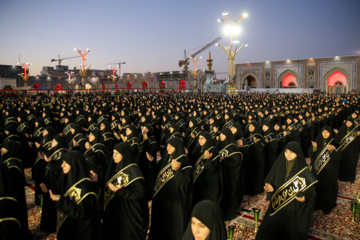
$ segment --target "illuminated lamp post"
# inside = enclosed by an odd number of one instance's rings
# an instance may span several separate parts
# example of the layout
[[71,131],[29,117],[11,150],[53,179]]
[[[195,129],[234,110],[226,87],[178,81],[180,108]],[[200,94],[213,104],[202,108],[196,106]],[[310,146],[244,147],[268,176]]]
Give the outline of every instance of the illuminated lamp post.
[[73,50],[77,51],[82,58],[82,63],[81,68],[77,66],[81,73],[81,80],[80,84],[84,90],[86,78],[86,72],[91,66],[92,65],[86,66],[85,64],[85,60],[86,60],[85,56],[91,51],[88,49],[86,49],[83,54],[79,49],[76,48]]
[[71,77],[74,72],[69,72],[71,73],[65,72],[68,76],[68,85],[70,90],[71,86]]
[[27,69],[28,69],[30,65],[33,65],[30,63],[17,63],[21,65],[24,70],[24,73],[19,74],[22,78],[24,82],[24,86],[27,86],[28,82],[28,79],[30,75],[27,74]]
[[[238,35],[240,32],[240,28],[238,25],[243,19],[247,17],[246,13],[242,14],[237,20],[232,21],[228,13],[223,13],[223,15],[224,19],[219,19],[217,20],[225,25],[224,30],[224,31],[226,35],[230,35],[230,47],[224,47],[220,44],[215,44],[217,45],[227,54],[228,58],[228,75],[229,79],[228,88],[228,94],[232,94],[236,93],[236,86],[235,82],[236,78],[235,65],[235,57],[238,52],[244,47],[248,45],[246,44],[242,44],[238,49],[238,42],[233,41],[233,36]],[[235,50],[234,47],[234,43],[236,43]]]
[[109,66],[112,70],[112,73],[114,73],[110,76],[107,77],[110,79],[112,79],[112,86],[114,82],[115,84],[115,82],[118,77],[119,76],[114,75],[116,74],[116,71],[117,67],[113,68],[115,67]]
[[198,57],[195,61],[193,57],[191,57],[189,58],[193,61],[194,65],[194,70],[191,71],[192,75],[193,73],[194,79],[194,92],[197,92],[197,76],[200,71],[201,70],[198,70],[196,69],[197,63],[202,57],[200,57],[202,56]]

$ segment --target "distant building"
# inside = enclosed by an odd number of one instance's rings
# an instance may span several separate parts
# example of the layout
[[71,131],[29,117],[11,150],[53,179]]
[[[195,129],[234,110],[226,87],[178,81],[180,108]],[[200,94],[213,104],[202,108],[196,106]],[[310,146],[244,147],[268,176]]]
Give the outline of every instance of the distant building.
[[341,56],[343,57],[323,58],[313,58],[307,59],[267,62],[236,64],[236,85],[238,89],[245,89],[250,86],[252,88],[311,88],[320,89],[321,92],[328,93],[338,93],[358,92],[360,88],[360,56]]
[[19,78],[19,74],[24,73],[24,72],[21,66],[7,65],[0,65],[0,90],[2,90],[6,87],[4,86],[11,86],[12,89],[15,89],[17,86],[17,79]]

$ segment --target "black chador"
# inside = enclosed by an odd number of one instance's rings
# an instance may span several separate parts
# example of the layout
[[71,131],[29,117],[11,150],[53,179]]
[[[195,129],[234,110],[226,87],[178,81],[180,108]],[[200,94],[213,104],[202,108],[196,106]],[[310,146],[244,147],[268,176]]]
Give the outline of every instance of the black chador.
[[94,129],[90,131],[88,144],[84,144],[87,149],[84,154],[83,153],[85,159],[88,163],[90,167],[90,169],[100,176],[100,177],[104,177],[106,171],[106,167],[108,164],[106,157],[107,156],[105,146],[101,141],[101,133],[99,129]]
[[222,189],[222,176],[220,164],[220,156],[218,152],[212,144],[212,141],[210,133],[204,131],[199,133],[199,142],[196,147],[194,155],[196,159],[194,167],[193,178],[194,185],[193,196],[193,205],[202,200],[208,199],[220,204]]
[[109,165],[105,178],[106,182],[105,186],[104,203],[103,230],[104,235],[103,239],[145,239],[147,234],[149,218],[149,213],[144,184],[144,179],[137,165],[132,161],[132,153],[128,144],[124,142],[114,145],[114,155],[113,160]]
[[243,159],[242,153],[239,150],[234,141],[232,133],[229,128],[226,128],[221,131],[220,135],[221,147],[222,148],[219,152],[220,156],[222,173],[223,181],[223,192],[222,196],[221,207],[224,213],[225,220],[230,220],[236,217],[238,209],[241,203],[242,196],[240,191],[241,187],[241,167]]
[[338,132],[335,136],[334,140],[340,144],[337,150],[341,152],[341,159],[339,167],[339,180],[341,181],[354,183],[356,175],[356,169],[359,158],[360,142],[360,138],[358,134],[359,129],[350,116],[346,121],[340,128]]
[[83,153],[85,152],[85,144],[86,140],[81,130],[81,128],[80,124],[72,124],[71,127],[71,137],[72,137],[69,143],[69,149],[72,150],[77,150]]
[[265,158],[263,152],[264,146],[263,142],[263,137],[260,133],[257,123],[253,120],[249,125],[247,130],[245,134],[246,139],[243,142],[243,148],[247,148],[247,163],[245,171],[246,171],[245,178],[245,194],[256,195],[263,192],[263,188],[264,182],[263,183],[264,176],[265,162]]
[[152,156],[156,156],[157,150],[157,143],[154,136],[152,127],[150,124],[146,124],[142,129],[142,134],[140,142],[140,148],[142,149],[141,154],[139,157],[139,161],[138,165],[145,179],[146,194],[148,200],[152,199],[152,197],[154,186],[154,180],[156,176],[151,172],[155,169],[154,165],[156,165],[156,161],[149,161],[146,155],[146,153],[150,154]]
[[0,215],[0,239],[17,240],[25,239],[21,235],[21,230],[22,226],[20,221],[19,212],[19,207],[14,190],[15,190],[9,174],[9,171],[5,164],[0,161],[0,210],[1,208]]
[[[183,141],[179,137],[174,137],[169,139],[167,146],[168,150],[163,156],[158,165],[159,170],[156,178],[154,190],[152,206],[151,225],[150,229],[149,240],[169,239],[176,240],[181,239],[182,236],[186,228],[191,209],[192,174],[193,170],[185,153]],[[171,151],[174,147],[175,151]]]
[[314,144],[315,146],[310,146],[310,151],[312,167],[312,171],[318,180],[316,187],[317,196],[316,207],[318,209],[322,209],[325,214],[330,213],[332,209],[336,206],[336,204],[338,193],[338,183],[339,163],[341,156],[341,152],[336,150],[336,148],[338,145],[333,138],[332,128],[329,126],[325,126],[317,138]]
[[[61,159],[64,161],[62,165],[64,174],[60,186],[63,187],[56,206],[59,212],[58,214],[57,229],[57,238],[60,240],[64,239],[79,240],[94,240],[98,239],[98,227],[100,223],[98,215],[98,201],[94,183],[90,179],[90,174],[88,166],[81,153],[77,150],[73,150],[62,154]],[[64,167],[66,163],[72,168],[65,174]]]
[[305,161],[300,144],[296,142],[289,142],[285,147],[283,152],[278,157],[269,173],[265,179],[265,188],[268,192],[268,200],[270,200],[270,204],[258,231],[256,239],[262,240],[285,239],[307,239],[309,229],[312,222],[314,209],[315,209],[316,192],[314,184],[318,181],[307,167]]
[[56,222],[57,220],[55,203],[50,199],[49,190],[50,190],[55,194],[59,194],[59,181],[62,169],[61,168],[62,160],[60,160],[63,153],[67,152],[67,141],[64,136],[56,135],[53,140],[53,145],[45,155],[44,157],[47,164],[45,170],[44,181],[42,182],[44,190],[42,193],[43,197],[43,203],[42,207],[40,229],[43,231],[51,233],[56,231]]
[[265,164],[264,177],[267,175],[275,161],[278,155],[278,151],[279,145],[278,140],[275,135],[274,133],[274,129],[273,125],[269,122],[264,122],[262,126],[263,139],[262,141],[264,145],[264,150]]
[[20,214],[18,219],[21,225],[21,229],[22,229],[21,233],[22,239],[30,239],[30,233],[28,227],[28,218],[26,200],[24,186],[25,179],[23,170],[22,161],[19,157],[20,148],[17,142],[10,140],[5,140],[3,144],[2,151],[1,161],[7,168],[9,175],[9,179],[6,181],[10,181],[14,192],[14,197],[18,204]]

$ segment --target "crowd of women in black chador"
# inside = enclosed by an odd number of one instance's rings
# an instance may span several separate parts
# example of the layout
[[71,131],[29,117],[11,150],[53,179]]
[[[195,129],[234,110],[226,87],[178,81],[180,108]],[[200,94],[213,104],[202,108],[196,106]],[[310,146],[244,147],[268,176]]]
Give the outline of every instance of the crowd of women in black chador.
[[[327,214],[335,207],[338,188],[337,180],[354,183],[359,152],[360,130],[359,104],[356,95],[243,94],[235,96],[214,94],[163,93],[154,95],[137,93],[130,95],[116,93],[97,95],[88,94],[80,96],[64,95],[50,98],[45,95],[37,95],[25,99],[15,96],[0,99],[1,118],[0,123],[1,164],[2,177],[11,178],[12,191],[1,191],[0,203],[12,207],[17,206],[16,221],[8,223],[15,228],[20,228],[21,239],[30,239],[24,190],[24,168],[32,168],[32,176],[35,181],[35,203],[43,207],[40,229],[46,232],[58,231],[58,238],[91,239],[105,239],[113,233],[121,238],[132,239],[145,239],[149,223],[148,201],[152,201],[151,224],[148,239],[180,239],[188,224],[192,207],[204,200],[210,200],[220,207],[225,220],[231,220],[237,216],[244,194],[253,196],[267,191],[274,195],[279,187],[292,176],[296,176],[306,163],[302,156],[308,159],[309,169],[318,181],[314,187],[298,196],[301,200],[304,195],[310,209],[303,211],[298,209],[296,202],[277,211],[270,210],[267,219],[279,219],[270,223],[277,224],[287,220],[286,209],[292,206],[308,220],[304,226],[309,227],[313,206]],[[291,149],[297,156],[295,165],[285,161],[283,149]],[[273,225],[267,223],[262,227],[261,234],[274,229]],[[0,234],[8,234],[0,221]],[[1,196],[8,196],[14,200],[3,202]],[[62,212],[57,219],[56,211]],[[303,229],[301,234],[305,234],[308,229]]]

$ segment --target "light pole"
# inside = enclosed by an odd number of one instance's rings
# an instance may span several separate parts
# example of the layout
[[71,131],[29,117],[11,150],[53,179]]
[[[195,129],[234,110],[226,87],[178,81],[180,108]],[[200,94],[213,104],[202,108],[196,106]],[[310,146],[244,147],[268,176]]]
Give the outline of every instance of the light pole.
[[68,76],[68,85],[70,90],[71,86],[71,77],[74,72],[68,72],[70,73],[66,72],[65,72]]
[[[235,93],[237,89],[236,88],[235,82],[236,78],[235,65],[235,57],[238,52],[244,47],[248,45],[246,44],[242,44],[238,49],[238,42],[233,41],[233,36],[237,35],[240,33],[240,29],[238,25],[243,19],[247,17],[246,13],[242,14],[239,18],[233,21],[231,19],[228,13],[223,13],[223,15],[224,19],[218,19],[218,21],[224,24],[224,31],[226,35],[230,35],[230,47],[224,47],[220,44],[215,44],[217,45],[227,54],[228,58],[228,74],[229,80],[228,87],[228,91],[231,95]],[[236,44],[235,49],[234,48],[234,43]]]
[[112,86],[114,82],[115,84],[115,82],[118,77],[119,76],[114,75],[116,74],[116,68],[118,67],[113,68],[115,67],[109,66],[112,70],[112,73],[114,73],[110,76],[107,77],[110,79],[112,79]]
[[24,70],[24,73],[19,74],[22,78],[24,82],[24,86],[27,86],[29,75],[27,74],[27,70],[30,65],[33,65],[30,63],[19,63],[17,64],[21,65]]
[[85,56],[90,52],[90,49],[86,49],[83,54],[79,49],[76,48],[73,50],[77,51],[82,58],[82,64],[81,68],[77,66],[81,73],[81,82],[80,82],[82,87],[85,88],[86,72],[91,66],[92,65],[86,66],[85,64],[85,60],[86,60]]
[[197,64],[197,62],[203,57],[199,56],[201,57],[198,57],[195,61],[193,57],[191,57],[189,58],[193,61],[194,65],[194,70],[190,72],[193,74],[194,78],[194,92],[197,92],[197,76],[199,72],[196,68]]

